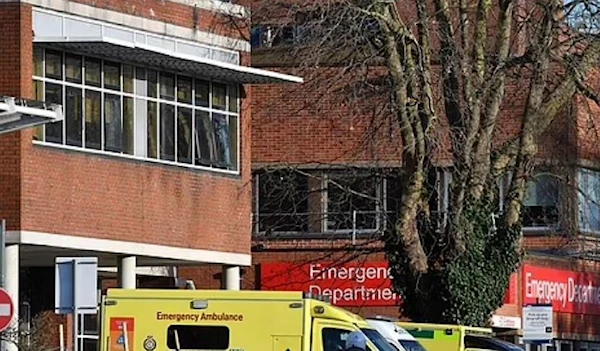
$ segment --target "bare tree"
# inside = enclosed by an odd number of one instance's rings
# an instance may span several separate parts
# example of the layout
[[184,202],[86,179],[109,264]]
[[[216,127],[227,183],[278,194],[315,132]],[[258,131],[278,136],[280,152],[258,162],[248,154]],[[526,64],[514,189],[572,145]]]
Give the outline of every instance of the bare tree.
[[[328,100],[334,91],[345,91],[344,97],[360,109],[376,110],[371,126],[380,126],[382,120],[391,121],[401,137],[400,201],[394,217],[394,226],[385,238],[386,253],[391,265],[396,288],[403,297],[403,313],[415,320],[484,325],[493,311],[501,305],[510,274],[519,266],[523,256],[522,216],[524,196],[535,164],[539,162],[539,146],[551,128],[561,128],[567,121],[567,108],[578,94],[599,103],[596,91],[586,83],[600,59],[600,39],[596,35],[598,2],[587,0],[430,0],[278,0],[255,0],[251,3],[255,40],[271,46],[281,65],[295,66],[313,84],[326,88],[322,98]],[[436,166],[441,155],[448,155],[451,178],[449,210],[441,214],[431,198],[436,191]],[[510,133],[504,127],[507,120],[518,126]],[[279,41],[292,44],[279,51],[274,47]],[[498,182],[505,183],[504,191],[499,191]],[[371,133],[372,138],[381,138],[380,133]]]

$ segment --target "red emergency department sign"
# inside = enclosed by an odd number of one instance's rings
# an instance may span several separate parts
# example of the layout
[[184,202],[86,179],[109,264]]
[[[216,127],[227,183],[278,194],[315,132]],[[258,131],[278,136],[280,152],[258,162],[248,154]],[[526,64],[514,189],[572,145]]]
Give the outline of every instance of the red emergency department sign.
[[261,281],[261,290],[294,291],[302,291],[314,294],[330,296],[332,303],[339,306],[397,306],[400,300],[392,288],[392,283],[388,266],[386,262],[349,263],[341,265],[330,262],[320,262],[307,264],[279,263],[265,263],[260,265]]
[[[393,291],[391,275],[386,261],[377,262],[353,262],[342,264],[331,262],[292,263],[260,263],[260,289],[276,291],[301,291],[321,295],[328,295],[334,305],[350,307],[373,306],[399,306],[402,298]],[[518,299],[517,292],[517,274],[512,275],[510,281],[509,288],[505,297],[505,304],[516,304]]]

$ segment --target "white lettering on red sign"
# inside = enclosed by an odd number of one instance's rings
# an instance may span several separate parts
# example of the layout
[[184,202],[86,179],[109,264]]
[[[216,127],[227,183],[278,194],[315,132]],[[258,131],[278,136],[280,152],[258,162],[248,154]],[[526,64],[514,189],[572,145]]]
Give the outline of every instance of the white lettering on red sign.
[[544,303],[550,303],[554,301],[560,302],[564,308],[568,302],[575,303],[593,304],[600,305],[600,289],[594,285],[592,281],[588,281],[583,283],[576,283],[573,278],[568,278],[566,282],[562,282],[542,280],[538,280],[533,278],[531,273],[526,273],[526,298],[539,299]]
[[386,267],[338,267],[332,266],[323,268],[320,264],[311,264],[309,268],[310,280],[330,279],[343,280],[353,280],[359,283],[363,283],[367,280],[380,280],[391,279],[391,270]]
[[524,299],[526,303],[552,303],[556,311],[571,312],[581,312],[588,313],[592,312],[587,306],[593,309],[596,314],[600,314],[600,279],[596,276],[580,272],[567,271],[536,267],[530,266],[526,266],[523,273],[524,285]]

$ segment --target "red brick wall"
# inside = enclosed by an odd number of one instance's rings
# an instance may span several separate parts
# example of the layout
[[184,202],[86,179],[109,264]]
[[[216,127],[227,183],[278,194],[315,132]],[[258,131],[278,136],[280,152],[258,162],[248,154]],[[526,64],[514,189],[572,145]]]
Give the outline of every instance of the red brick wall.
[[[30,98],[33,92],[31,83],[32,65],[21,65],[21,61],[31,62],[32,39],[31,28],[31,6],[18,3],[0,3],[0,31],[3,35],[2,50],[0,56],[0,95],[5,95]],[[21,209],[21,156],[23,152],[23,143],[27,138],[27,133],[14,132],[0,136],[0,219],[5,218],[9,229],[19,228],[21,219],[20,213]]]
[[99,238],[242,253],[249,253],[251,220],[250,153],[250,130],[248,103],[243,103],[244,110],[242,120],[241,177],[215,174],[210,172],[148,163],[62,150],[26,143],[22,157],[22,222],[21,229],[26,230]]
[[256,87],[253,103],[253,161],[259,163],[337,163],[370,161],[374,160],[399,164],[402,146],[396,125],[384,110],[385,101],[380,96],[369,96],[369,100],[349,101],[346,92],[341,90],[346,87],[351,78],[347,76],[339,76],[341,69],[332,68],[315,71],[306,71],[298,72],[306,79],[304,84],[271,85]]

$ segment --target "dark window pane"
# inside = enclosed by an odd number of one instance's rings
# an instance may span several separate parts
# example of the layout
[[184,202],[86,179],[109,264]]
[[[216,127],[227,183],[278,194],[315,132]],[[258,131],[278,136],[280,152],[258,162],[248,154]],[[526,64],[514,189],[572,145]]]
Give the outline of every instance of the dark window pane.
[[147,91],[148,97],[158,97],[157,92],[157,88],[158,80],[157,71],[153,70],[148,70],[147,73],[147,85],[148,83]]
[[[369,175],[351,174],[333,174],[329,176],[327,188],[327,227],[331,230],[345,230],[352,229],[355,224],[357,229],[375,229],[377,226],[376,220],[377,216],[377,178]],[[356,210],[356,217],[353,216]]]
[[85,57],[85,80],[86,84],[99,87],[101,84],[101,61],[96,59],[89,58]]
[[148,91],[146,79],[146,69],[144,68],[139,67],[135,67],[135,84],[134,82],[136,95],[144,96],[148,96]]
[[160,98],[168,100],[175,100],[175,75],[166,73],[160,73]]
[[85,147],[99,150],[101,147],[101,93],[96,91],[86,90],[85,95]]
[[213,113],[213,126],[215,134],[217,162],[217,166],[221,168],[229,168],[231,165],[231,149],[229,143],[229,131],[227,119],[227,116],[219,114]]
[[230,85],[229,88],[229,111],[232,112],[237,113],[239,109],[238,106],[238,85]]
[[125,97],[123,99],[123,152],[127,154],[134,155],[134,103],[133,98]]
[[305,174],[301,174],[297,172],[285,170],[266,172],[258,175],[258,205],[259,227],[259,232],[308,232],[309,214],[309,183],[309,179]]
[[558,182],[555,176],[548,174],[537,174],[534,179],[528,183],[527,192],[524,198],[523,227],[544,227],[558,225]]
[[210,86],[209,82],[200,80],[196,80],[195,83],[195,102],[196,106],[209,107],[209,98]]
[[148,135],[147,138],[147,153],[148,157],[153,158],[157,158],[158,142],[157,138],[158,136],[158,124],[157,103],[148,101],[147,116],[148,129],[147,130]]
[[225,350],[229,348],[229,341],[230,335],[228,327],[224,326],[207,326],[185,325],[172,325],[168,327],[167,334],[167,347],[173,350],[177,349],[182,350]]
[[106,61],[104,63],[104,87],[110,89],[116,90],[120,90],[121,86],[120,81],[120,64],[112,62]]
[[161,103],[160,106],[160,158],[166,160],[175,161],[175,106],[173,105]]
[[226,108],[226,97],[227,87],[225,84],[217,83],[213,83],[212,88],[213,86],[212,95],[212,108],[223,110],[227,109]]
[[121,113],[121,106],[120,95],[105,94],[104,107],[104,136],[105,150],[109,151],[118,152],[122,152],[122,136]]
[[178,108],[177,129],[177,161],[179,162],[191,164],[192,162],[192,110],[185,108]]
[[66,99],[65,114],[67,138],[66,143],[70,145],[82,147],[82,113],[83,109],[82,104],[82,90],[78,88],[66,87]]
[[85,351],[96,351],[98,347],[98,340],[96,339],[87,338],[83,339],[82,337],[81,341],[82,345],[80,349],[80,350]]
[[57,79],[62,79],[63,76],[62,71],[62,53],[50,50],[46,50],[45,61],[45,72],[46,77]]
[[231,169],[237,170],[238,156],[238,118],[233,116],[229,116],[229,139],[231,159]]
[[133,93],[134,87],[134,67],[130,65],[124,65],[122,66],[123,76],[123,91],[127,93]]
[[323,351],[334,351],[345,350],[345,341],[350,331],[348,330],[333,328],[323,328],[322,333]]
[[82,79],[82,57],[80,56],[67,54],[65,59],[66,61],[66,69],[65,67],[66,75],[66,80],[72,82],[77,83],[81,83]]
[[[53,123],[50,124],[46,124],[46,133],[45,140],[48,142],[58,143],[62,144],[63,136],[63,122],[61,121]],[[48,103],[63,104],[62,93],[62,85],[54,84],[50,83],[46,83],[45,94],[45,101]]]
[[43,49],[39,47],[35,46],[33,52],[34,71],[34,75],[39,76],[43,76]]
[[211,122],[209,113],[204,111],[196,110],[195,113],[195,133],[196,147],[195,164],[207,166],[211,165],[216,155],[214,134],[213,130],[213,126]]
[[179,76],[177,78],[177,98],[179,102],[191,104],[192,102],[192,79],[187,77]]

